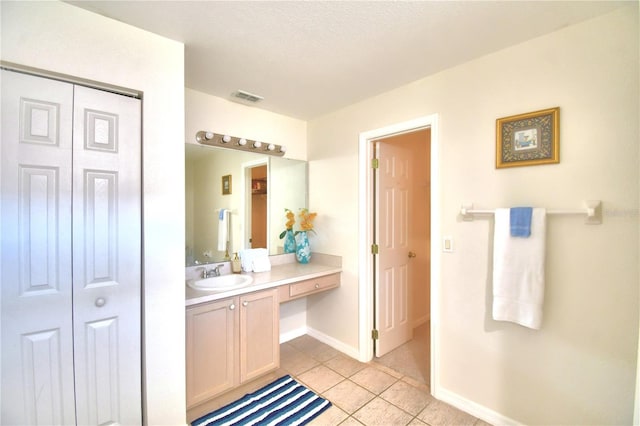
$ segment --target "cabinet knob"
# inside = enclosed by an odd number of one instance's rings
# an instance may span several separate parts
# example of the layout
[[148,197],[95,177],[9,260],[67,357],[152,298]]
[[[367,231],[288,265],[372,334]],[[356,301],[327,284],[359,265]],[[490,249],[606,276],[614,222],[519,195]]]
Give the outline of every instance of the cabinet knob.
[[235,304],[231,304],[229,307],[230,310],[234,310],[235,308]]
[[244,307],[248,306],[249,302],[247,301],[243,301],[242,304]]
[[103,307],[106,303],[106,299],[102,297],[100,297],[95,300],[95,306],[98,307]]
[[320,287],[320,286],[317,282],[314,287],[317,289],[321,288]]

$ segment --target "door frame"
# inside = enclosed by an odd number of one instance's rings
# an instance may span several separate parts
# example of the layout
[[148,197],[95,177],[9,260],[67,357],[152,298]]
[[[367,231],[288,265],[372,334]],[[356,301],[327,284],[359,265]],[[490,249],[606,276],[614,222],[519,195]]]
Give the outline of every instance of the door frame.
[[241,230],[242,238],[242,242],[240,247],[233,247],[233,240],[232,243],[232,248],[234,252],[238,252],[239,250],[251,248],[251,223],[252,223],[250,207],[252,203],[252,195],[251,191],[252,187],[251,169],[262,166],[267,166],[267,226],[266,233],[267,249],[270,250],[269,244],[271,236],[269,227],[271,200],[270,194],[271,190],[270,184],[271,178],[270,162],[268,158],[246,161],[241,164],[242,172],[242,179],[241,186],[243,193],[241,199],[241,204],[240,209],[244,214],[243,225],[244,229]]
[[430,341],[431,347],[430,384],[431,393],[436,399],[440,387],[438,374],[440,362],[439,350],[440,322],[439,304],[440,282],[440,241],[441,237],[440,218],[441,202],[440,191],[438,113],[360,133],[359,138],[359,249],[359,334],[360,360],[365,362],[373,359],[374,353],[371,334],[373,328],[374,316],[373,257],[371,253],[371,246],[374,242],[373,235],[374,218],[373,211],[373,171],[371,164],[374,140],[403,133],[407,133],[429,127],[431,131],[430,158],[431,198],[431,226],[430,315]]

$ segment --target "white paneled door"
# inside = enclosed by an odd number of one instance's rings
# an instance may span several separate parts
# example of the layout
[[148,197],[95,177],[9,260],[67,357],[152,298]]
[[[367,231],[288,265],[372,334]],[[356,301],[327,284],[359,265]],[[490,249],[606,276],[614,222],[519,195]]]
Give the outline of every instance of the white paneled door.
[[389,352],[412,338],[412,331],[409,308],[409,261],[411,256],[409,242],[410,189],[411,181],[411,152],[405,148],[382,142],[376,142],[376,150],[379,163],[376,187],[376,234],[378,243],[376,299],[376,328],[378,332],[378,339],[375,345],[375,355],[379,357]]
[[2,193],[1,216],[2,245],[1,340],[2,424],[58,425],[81,424],[141,424],[141,155],[140,100],[59,81],[2,70]]

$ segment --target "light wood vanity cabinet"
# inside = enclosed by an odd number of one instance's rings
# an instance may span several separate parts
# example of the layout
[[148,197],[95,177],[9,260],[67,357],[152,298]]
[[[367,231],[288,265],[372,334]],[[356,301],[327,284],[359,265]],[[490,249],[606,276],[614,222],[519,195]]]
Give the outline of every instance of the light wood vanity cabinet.
[[229,298],[188,306],[186,310],[186,380],[187,408],[192,408],[236,387],[241,384],[252,380],[279,367],[279,304],[285,302],[317,293],[340,286],[340,272],[303,280],[265,290],[252,292]]
[[279,367],[279,305],[277,289],[270,289],[197,305],[186,310],[186,325],[187,407],[191,407],[214,397],[238,385]]

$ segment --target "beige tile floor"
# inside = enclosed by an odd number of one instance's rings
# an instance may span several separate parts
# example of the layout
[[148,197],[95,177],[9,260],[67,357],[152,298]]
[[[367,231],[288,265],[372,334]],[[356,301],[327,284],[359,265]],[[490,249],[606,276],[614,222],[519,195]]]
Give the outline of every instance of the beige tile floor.
[[332,406],[310,424],[317,426],[324,425],[426,425],[434,426],[445,425],[487,425],[480,420],[431,397],[428,386],[423,382],[388,367],[379,362],[360,363],[311,337],[305,335],[281,345],[281,369],[332,402]]
[[426,322],[413,329],[413,338],[408,342],[393,350],[379,358],[374,359],[376,362],[400,373],[428,386],[430,378],[430,323]]
[[428,425],[432,426],[449,425],[463,425],[486,426],[485,422],[435,399],[430,395],[428,387],[423,380],[418,380],[388,367],[379,362],[362,363],[339,352],[327,345],[309,336],[305,335],[281,345],[281,368],[273,374],[213,401],[208,407],[200,407],[200,412],[191,411],[187,419],[191,421],[201,415],[257,389],[276,378],[288,374],[332,402],[332,406],[310,423],[315,426],[336,425]]

